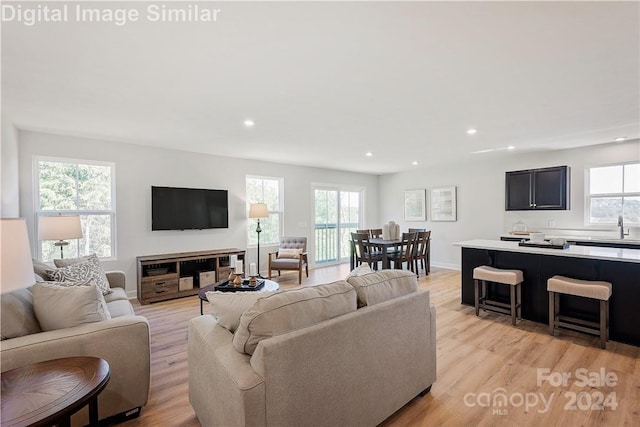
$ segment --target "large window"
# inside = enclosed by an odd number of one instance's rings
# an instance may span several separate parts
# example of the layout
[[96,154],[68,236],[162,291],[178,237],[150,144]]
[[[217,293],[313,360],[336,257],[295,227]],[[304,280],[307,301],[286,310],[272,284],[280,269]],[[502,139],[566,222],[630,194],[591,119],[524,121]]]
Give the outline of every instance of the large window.
[[588,224],[617,224],[619,214],[623,216],[625,224],[640,224],[640,163],[627,163],[594,167],[588,169],[587,183],[586,218]]
[[[279,244],[282,231],[283,200],[282,196],[283,178],[252,176],[246,176],[246,193],[247,213],[249,210],[249,206],[254,203],[266,203],[269,211],[269,217],[260,220],[261,230],[260,241],[261,245],[275,244]],[[252,219],[248,221],[248,245],[253,246],[257,245],[256,220]]]
[[[113,163],[69,159],[36,157],[35,161],[36,181],[35,179],[36,228],[38,224],[38,217],[50,215],[80,215],[83,238],[69,241],[69,245],[64,247],[64,257],[75,257],[95,253],[102,258],[115,258],[115,167]],[[55,241],[41,241],[38,247],[38,255],[40,259],[47,261],[60,256],[60,249],[54,246]]]

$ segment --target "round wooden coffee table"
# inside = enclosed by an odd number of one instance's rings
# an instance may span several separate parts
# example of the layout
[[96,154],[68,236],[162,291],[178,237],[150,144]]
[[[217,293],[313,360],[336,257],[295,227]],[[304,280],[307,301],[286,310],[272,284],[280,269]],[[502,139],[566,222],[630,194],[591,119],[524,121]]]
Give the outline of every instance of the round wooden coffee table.
[[[221,282],[216,283],[199,289],[198,295],[200,300],[200,310],[202,316],[203,314],[203,302],[208,301],[206,293],[211,291],[215,291],[215,287],[219,285]],[[267,279],[259,279],[264,280],[265,284],[261,289],[254,291],[237,291],[240,292],[259,292],[276,291],[280,289],[279,285],[277,282]]]
[[89,403],[90,426],[98,426],[98,408],[97,397],[106,386],[110,377],[109,365],[105,360],[94,357],[69,357],[31,364],[2,373],[1,400],[1,426],[46,426],[56,424],[63,426],[70,426],[70,416]]

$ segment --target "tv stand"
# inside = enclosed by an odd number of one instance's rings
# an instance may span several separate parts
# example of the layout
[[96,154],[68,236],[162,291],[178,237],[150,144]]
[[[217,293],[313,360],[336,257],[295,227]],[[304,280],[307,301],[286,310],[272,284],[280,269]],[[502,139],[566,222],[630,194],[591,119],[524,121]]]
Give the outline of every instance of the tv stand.
[[210,285],[227,278],[231,272],[230,261],[231,255],[236,255],[238,260],[245,261],[245,251],[235,248],[142,256],[137,257],[137,298],[142,305],[156,302],[188,296],[197,295],[200,288]]

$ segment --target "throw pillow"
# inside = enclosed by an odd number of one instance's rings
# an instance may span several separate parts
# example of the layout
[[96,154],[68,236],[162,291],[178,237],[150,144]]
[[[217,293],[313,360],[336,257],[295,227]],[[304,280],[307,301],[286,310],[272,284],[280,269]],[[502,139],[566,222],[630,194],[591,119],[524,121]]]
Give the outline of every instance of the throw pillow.
[[355,288],[358,298],[358,307],[369,306],[373,305],[401,296],[411,293],[417,292],[417,279],[415,273],[404,270],[383,270],[370,274],[351,277],[346,281]]
[[288,248],[282,248],[278,250],[277,258],[299,259],[302,253],[302,249]]
[[[61,282],[73,282],[79,284],[87,284],[92,283],[96,284],[103,294],[106,295],[112,292],[110,288],[108,280],[97,256],[93,254],[86,257],[60,262],[60,266],[69,262],[68,266],[52,270],[46,270],[52,281]],[[54,260],[57,266],[61,260]]]
[[62,283],[42,282],[33,285],[33,303],[35,314],[43,331],[48,331],[67,328],[100,321],[109,320],[111,317],[102,293],[95,284],[83,285],[74,285],[67,282]]
[[347,280],[351,277],[358,277],[374,273],[374,272],[367,263],[364,263],[359,266],[353,270],[346,276],[345,280]]
[[42,331],[34,312],[33,303],[33,298],[30,288],[25,288],[4,294],[0,296],[0,314],[1,340],[34,334]]
[[219,324],[228,330],[232,333],[238,328],[240,322],[240,318],[242,314],[261,298],[268,297],[278,291],[252,292],[225,292],[211,291],[206,293],[207,298],[213,309],[213,316]]
[[47,271],[52,269],[52,266],[49,265],[41,261],[34,259],[31,261],[33,262],[34,272],[37,276],[39,276],[45,281],[51,280],[50,279],[50,278],[47,272]]
[[253,354],[260,341],[278,335],[303,328],[352,312],[356,311],[356,294],[352,286],[342,280],[333,283],[304,288],[299,288],[276,293],[268,297],[259,299],[251,308],[244,312],[240,318],[240,324],[233,337],[233,345],[236,350],[242,353]]

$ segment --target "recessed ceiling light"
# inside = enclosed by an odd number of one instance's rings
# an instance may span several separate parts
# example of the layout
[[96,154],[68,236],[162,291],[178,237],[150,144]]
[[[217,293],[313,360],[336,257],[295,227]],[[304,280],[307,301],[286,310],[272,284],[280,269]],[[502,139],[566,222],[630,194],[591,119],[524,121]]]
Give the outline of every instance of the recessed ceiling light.
[[616,142],[620,142],[626,140],[626,137],[618,137],[613,140]]
[[476,134],[477,133],[477,129],[473,128],[471,128],[467,130],[467,134],[472,135]]
[[367,152],[366,151],[365,156],[370,157],[374,156],[373,155],[373,153],[371,152]]
[[514,150],[515,148],[515,146],[511,146],[513,145],[509,146],[506,148],[509,150]]
[[243,123],[245,127],[252,127],[256,124],[255,123],[254,121],[250,119],[245,119]]
[[419,164],[418,161],[413,161],[411,164],[414,166],[418,165]]

